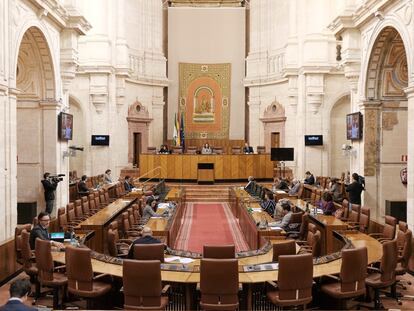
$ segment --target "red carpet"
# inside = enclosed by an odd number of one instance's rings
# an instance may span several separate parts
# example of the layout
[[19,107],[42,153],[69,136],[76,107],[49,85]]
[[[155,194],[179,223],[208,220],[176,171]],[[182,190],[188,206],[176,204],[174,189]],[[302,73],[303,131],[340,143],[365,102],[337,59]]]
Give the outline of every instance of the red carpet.
[[187,203],[184,217],[184,221],[181,226],[175,247],[177,249],[195,252],[202,253],[203,245],[208,244],[216,245],[235,244],[236,252],[248,250],[248,246],[241,231],[236,219],[233,216],[227,203]]

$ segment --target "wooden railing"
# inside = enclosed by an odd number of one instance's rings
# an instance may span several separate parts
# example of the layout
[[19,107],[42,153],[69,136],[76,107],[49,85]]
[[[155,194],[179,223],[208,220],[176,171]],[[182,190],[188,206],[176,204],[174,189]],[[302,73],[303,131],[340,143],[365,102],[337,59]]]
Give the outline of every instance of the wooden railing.
[[[147,184],[151,181],[155,179],[161,179],[162,168],[161,166],[157,166],[149,171],[133,180],[134,184],[137,183],[138,185],[137,187],[142,189],[144,191]],[[143,182],[139,181],[143,178],[153,173],[154,172],[156,172],[153,176],[147,179]]]

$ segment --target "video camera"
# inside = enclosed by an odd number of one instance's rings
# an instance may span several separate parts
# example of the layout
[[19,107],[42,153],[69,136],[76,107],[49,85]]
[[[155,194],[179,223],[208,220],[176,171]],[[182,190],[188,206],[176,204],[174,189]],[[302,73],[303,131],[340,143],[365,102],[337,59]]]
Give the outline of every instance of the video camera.
[[66,175],[64,174],[59,174],[55,175],[49,175],[48,178],[50,178],[53,182],[58,183],[61,181],[63,181],[63,178],[62,177]]

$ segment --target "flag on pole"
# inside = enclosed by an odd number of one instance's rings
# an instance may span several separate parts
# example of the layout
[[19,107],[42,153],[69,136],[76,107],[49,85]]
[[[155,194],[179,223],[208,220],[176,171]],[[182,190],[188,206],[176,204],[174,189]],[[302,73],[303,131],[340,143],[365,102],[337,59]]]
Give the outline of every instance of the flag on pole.
[[177,133],[176,146],[181,146],[180,128],[180,124],[179,117],[180,117],[178,114],[178,118],[176,118],[175,122],[175,126]]
[[178,130],[179,132],[177,125],[177,114],[175,114],[174,125],[173,133],[173,137],[174,145],[177,146],[179,145],[177,143],[178,139]]
[[185,149],[185,142],[184,125],[184,114],[182,111],[180,121],[181,121],[180,124],[180,144],[182,147],[183,152]]

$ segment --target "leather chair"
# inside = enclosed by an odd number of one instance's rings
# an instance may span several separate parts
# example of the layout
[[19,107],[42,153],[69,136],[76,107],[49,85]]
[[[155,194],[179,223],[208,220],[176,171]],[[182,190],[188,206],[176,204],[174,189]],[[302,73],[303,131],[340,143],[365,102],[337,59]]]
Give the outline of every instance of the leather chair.
[[14,241],[15,248],[16,260],[18,263],[22,264],[21,245],[21,235],[23,230],[25,230],[28,232],[30,232],[32,227],[32,224],[28,223],[28,224],[17,225],[15,228]]
[[30,245],[29,241],[30,237],[30,233],[24,229],[21,233],[21,247],[22,263],[24,272],[30,277],[30,282],[35,285],[36,290],[35,293],[35,298],[39,297],[40,293],[40,285],[38,281],[38,270],[35,264],[35,259],[34,252],[30,249]]
[[231,259],[235,258],[235,245],[216,245],[218,246],[212,245],[203,245],[203,258],[222,259]]
[[196,154],[197,152],[197,147],[195,146],[188,146],[187,148],[187,152],[185,153],[190,154]]
[[108,204],[112,203],[118,199],[114,198],[110,198],[109,194],[108,189],[107,190],[106,188],[102,190],[104,191],[105,202],[107,202],[107,204]]
[[59,290],[63,288],[63,293],[66,286],[67,286],[68,280],[64,273],[54,272],[61,267],[54,267],[53,261],[51,253],[51,245],[50,241],[37,238],[35,242],[35,246],[36,266],[38,270],[38,280],[41,286],[52,287],[54,291],[53,298],[53,309],[59,309]]
[[159,260],[162,264],[164,261],[164,244],[160,243],[156,243],[156,244],[133,244],[134,259],[141,260]]
[[150,154],[156,154],[156,147],[150,146],[148,146],[147,149],[147,153]]
[[299,252],[300,253],[308,252],[312,253],[313,258],[314,257],[318,257],[320,253],[320,248],[321,232],[317,229],[315,225],[309,222],[308,226],[308,230],[307,237],[306,241],[297,241],[297,243],[301,245]]
[[260,154],[264,154],[266,153],[266,149],[265,146],[257,146],[257,153]]
[[87,303],[87,309],[91,309],[91,305],[92,299],[100,297],[108,293],[111,289],[111,284],[103,282],[97,280],[103,276],[105,276],[105,274],[94,276],[92,268],[91,257],[91,250],[88,248],[77,248],[69,245],[66,249],[65,258],[68,283],[68,290],[71,294],[86,299]]
[[57,218],[59,229],[65,232],[70,231],[71,231],[76,227],[78,226],[78,223],[72,222],[68,222],[67,217],[66,211],[64,207],[60,207],[62,208],[58,208]]
[[284,242],[278,243],[273,244],[273,256],[272,261],[274,262],[278,262],[279,256],[284,255],[296,255],[296,244],[295,240],[285,240]]
[[368,233],[370,220],[370,208],[368,207],[363,207],[365,206],[361,207],[361,212],[359,224],[359,230],[364,233]]
[[213,153],[216,154],[223,154],[223,147],[214,147],[212,150]]
[[231,150],[232,154],[241,154],[242,152],[242,151],[241,147],[232,147]]
[[114,257],[126,257],[128,254],[130,245],[132,244],[132,241],[127,239],[119,239],[119,235],[117,230],[114,230],[109,228],[107,232],[107,236],[108,250],[109,254]]
[[307,237],[308,228],[309,220],[309,214],[307,213],[303,213],[302,215],[302,219],[299,231],[290,231],[286,234],[288,238],[298,239],[301,240],[305,240]]
[[139,260],[123,260],[123,272],[124,306],[125,310],[165,310],[169,300],[168,297],[162,295],[168,293],[169,285],[165,286],[162,290],[161,276],[160,261],[156,260],[147,260],[143,261]]
[[341,301],[341,305],[340,309],[344,309],[347,307],[344,303],[346,300],[359,297],[366,294],[365,278],[367,277],[367,270],[368,260],[366,247],[362,247],[360,248],[348,249],[342,250],[342,262],[339,277],[328,275],[331,278],[335,279],[336,282],[325,284],[321,286],[321,291],[331,297]]
[[239,305],[238,298],[239,284],[238,261],[235,259],[216,259],[202,258],[200,265],[200,291],[201,293],[200,306],[202,310],[237,310]]
[[391,216],[386,215],[388,216],[385,216],[385,224],[381,233],[370,233],[369,235],[377,239],[381,242],[387,241],[391,240],[395,238],[397,222],[397,219]]
[[[409,262],[412,252],[412,231],[408,229],[407,223],[399,221],[399,231],[397,237],[397,245],[399,252],[397,260],[397,266],[395,271],[397,276],[402,276],[408,272],[409,266]],[[403,284],[402,279],[399,279],[397,285],[399,285],[405,290],[408,288]],[[411,286],[411,281],[407,283]],[[399,297],[396,293],[395,298]],[[402,303],[399,301],[400,305]]]
[[[277,289],[269,290],[267,293],[267,297],[270,301],[270,302],[279,307],[298,306],[304,306],[306,309],[306,305],[312,301],[313,269],[313,260],[311,254],[302,254],[298,255],[284,255],[279,257],[279,268],[277,285]],[[268,282],[275,288],[276,288],[275,284],[272,282]]]
[[378,268],[368,267],[368,270],[374,271],[374,273],[368,275],[366,279],[366,285],[374,289],[374,309],[380,309],[382,306],[380,299],[380,289],[384,289],[386,288],[395,286],[396,279],[396,275],[395,271],[397,266],[397,260],[398,252],[397,243],[396,239],[391,241],[385,241],[383,244],[383,252],[379,270]]
[[173,154],[182,154],[183,152],[182,147],[180,146],[174,146],[176,147],[172,147],[171,152]]
[[122,213],[122,222],[124,233],[124,237],[128,239],[132,239],[136,238],[141,235],[141,231],[133,229],[131,226],[129,218],[129,214],[127,211]]
[[361,210],[361,205],[355,204],[351,204],[351,208],[348,219],[346,221],[351,225],[359,226],[357,225],[359,225]]

